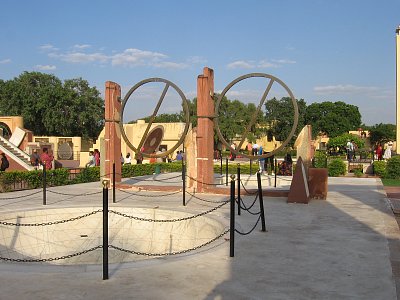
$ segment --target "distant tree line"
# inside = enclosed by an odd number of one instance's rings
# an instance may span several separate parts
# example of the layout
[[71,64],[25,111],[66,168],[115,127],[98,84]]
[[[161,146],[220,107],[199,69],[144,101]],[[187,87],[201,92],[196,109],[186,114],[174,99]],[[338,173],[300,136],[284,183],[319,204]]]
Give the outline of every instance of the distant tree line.
[[[0,116],[20,116],[24,118],[25,127],[33,131],[35,135],[76,136],[93,139],[97,138],[104,125],[104,101],[100,96],[100,92],[94,87],[90,87],[88,82],[82,78],[62,80],[53,75],[37,72],[25,72],[13,79],[5,81],[0,79]],[[307,105],[303,98],[296,101],[299,109],[299,119],[296,134],[306,125],[311,125],[314,138],[321,133],[334,138],[350,131],[360,129],[369,130],[372,143],[380,143],[396,139],[395,124],[377,124],[373,126],[366,126],[361,123],[361,115],[357,106],[351,105],[341,101],[335,102],[328,101]],[[285,140],[291,130],[294,120],[294,110],[291,99],[287,97],[279,99],[273,98],[268,100],[257,115],[256,120],[247,137],[252,142],[262,136],[275,136],[277,140]],[[220,104],[218,121],[221,132],[225,140],[230,141],[239,137],[245,130],[257,108],[255,104],[251,103],[246,104],[238,100],[233,100],[223,97]],[[183,111],[172,114],[161,114],[156,116],[154,122],[179,122],[184,120]],[[190,120],[193,126],[197,126],[197,98],[188,101],[189,105]],[[214,100],[218,99],[219,95],[215,93]],[[219,140],[215,134],[216,143]],[[149,117],[143,118],[148,121]]]
[[97,138],[104,125],[104,101],[100,96],[100,92],[94,87],[90,87],[88,82],[80,78],[62,81],[55,76],[38,72],[24,72],[19,76],[11,80],[0,80],[0,116],[22,116],[24,119],[24,126],[35,133],[35,135],[58,136],[81,136],[85,138]]

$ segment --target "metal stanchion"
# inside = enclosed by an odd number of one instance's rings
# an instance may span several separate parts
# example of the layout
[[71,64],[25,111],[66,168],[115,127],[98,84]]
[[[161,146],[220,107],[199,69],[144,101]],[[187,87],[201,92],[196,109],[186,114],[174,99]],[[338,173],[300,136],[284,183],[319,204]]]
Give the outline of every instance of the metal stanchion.
[[252,161],[250,158],[250,177],[252,174]]
[[375,175],[375,169],[374,171],[375,165],[374,167],[375,154],[373,150],[372,151],[371,155],[372,153],[372,174]]
[[183,199],[183,206],[186,206],[186,202],[185,198],[186,192],[186,166],[184,162],[183,161],[182,159],[182,183]]
[[221,152],[220,161],[220,174],[222,177],[223,171],[223,159],[222,154]]
[[113,172],[112,179],[113,191],[112,189],[113,197],[113,203],[116,203],[115,185],[116,179],[115,181],[116,169],[115,162],[113,162]]
[[257,174],[258,190],[258,194],[260,206],[261,217],[262,225],[262,231],[266,231],[265,219],[264,208],[263,201],[263,197],[261,183],[261,175],[259,171]]
[[103,280],[105,280],[109,278],[108,269],[108,187],[109,183],[107,180],[103,180],[102,185],[103,183],[103,243],[102,247],[103,253]]
[[46,174],[46,166],[47,165],[43,164],[43,181],[42,179],[43,183],[43,205],[46,205],[47,204],[46,193],[46,188],[47,184],[46,179],[47,181]]
[[277,183],[277,160],[275,157],[274,162],[274,186],[276,189]]
[[231,174],[231,181],[230,200],[230,257],[234,257],[234,245],[235,225],[235,176]]
[[228,157],[226,157],[226,186],[228,186]]
[[325,168],[329,167],[328,166],[328,159],[329,158],[325,157]]
[[240,169],[240,165],[238,162],[237,167],[237,183],[238,181],[237,190],[238,207],[238,215],[241,215],[241,205],[240,188],[240,173],[241,173]]

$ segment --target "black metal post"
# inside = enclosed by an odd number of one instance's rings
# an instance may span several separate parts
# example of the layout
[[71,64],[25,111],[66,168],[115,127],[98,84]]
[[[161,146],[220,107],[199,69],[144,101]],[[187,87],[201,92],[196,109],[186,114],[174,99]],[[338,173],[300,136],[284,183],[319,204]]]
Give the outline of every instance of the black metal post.
[[328,159],[329,158],[325,157],[325,168],[329,167],[328,166]]
[[375,165],[374,167],[375,154],[373,149],[371,155],[372,153],[372,174],[375,175],[375,169],[374,171]]
[[184,162],[182,162],[182,183],[183,199],[183,206],[186,206],[186,202],[185,198],[186,192],[185,188],[186,186],[186,166]]
[[108,265],[108,182],[107,180],[103,180],[103,243],[102,247],[103,253],[103,280],[107,280],[109,278]]
[[250,177],[252,174],[252,159],[250,159]]
[[223,159],[222,154],[221,152],[220,159],[220,174],[222,177],[223,171]]
[[46,193],[47,180],[46,175],[46,166],[47,165],[43,164],[43,205],[46,205],[47,204]]
[[226,157],[226,186],[228,186],[228,157]]
[[274,162],[274,186],[276,189],[277,183],[277,160],[275,157]]
[[241,181],[240,176],[241,171],[240,168],[240,164],[237,164],[237,183],[238,181],[237,190],[238,207],[238,215],[241,215],[241,204],[240,183],[241,185],[240,179]]
[[230,257],[234,257],[234,246],[235,226],[235,184],[234,175],[232,175],[231,178],[231,182],[230,201]]
[[113,195],[113,203],[116,203],[115,184],[116,180],[115,179],[116,173],[116,169],[115,162],[113,162],[113,172],[112,179],[113,191],[112,189]]
[[266,231],[265,219],[264,208],[263,201],[263,197],[261,183],[261,175],[259,171],[257,174],[258,190],[258,194],[260,205],[261,218],[262,226],[262,231]]

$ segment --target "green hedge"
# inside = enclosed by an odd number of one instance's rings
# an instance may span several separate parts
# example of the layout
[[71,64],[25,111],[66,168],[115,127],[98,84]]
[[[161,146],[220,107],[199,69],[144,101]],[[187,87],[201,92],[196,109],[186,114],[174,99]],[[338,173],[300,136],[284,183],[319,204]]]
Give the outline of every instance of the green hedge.
[[374,170],[374,174],[378,176],[383,178],[387,176],[386,173],[386,162],[384,161],[374,161],[373,166]]
[[328,176],[335,177],[342,176],[340,175],[345,175],[347,171],[346,163],[344,161],[340,159],[334,159],[328,162]]
[[388,159],[386,167],[386,176],[384,177],[391,179],[400,179],[400,156],[395,156],[389,159]]

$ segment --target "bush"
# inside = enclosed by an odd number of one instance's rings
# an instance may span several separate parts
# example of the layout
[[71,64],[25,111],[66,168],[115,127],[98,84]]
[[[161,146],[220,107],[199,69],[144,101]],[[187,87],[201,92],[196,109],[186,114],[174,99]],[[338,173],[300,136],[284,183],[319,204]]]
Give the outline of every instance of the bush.
[[384,161],[374,161],[373,166],[374,170],[374,174],[378,176],[383,178],[387,176],[386,173],[386,162]]
[[326,168],[327,160],[327,155],[325,151],[318,151],[318,149],[315,153],[313,163],[313,167],[316,168]]
[[328,175],[332,177],[337,177],[341,175],[345,175],[347,170],[346,163],[344,162],[340,159],[332,159],[328,164]]
[[390,179],[400,179],[400,156],[394,156],[387,161],[386,170],[386,177]]

